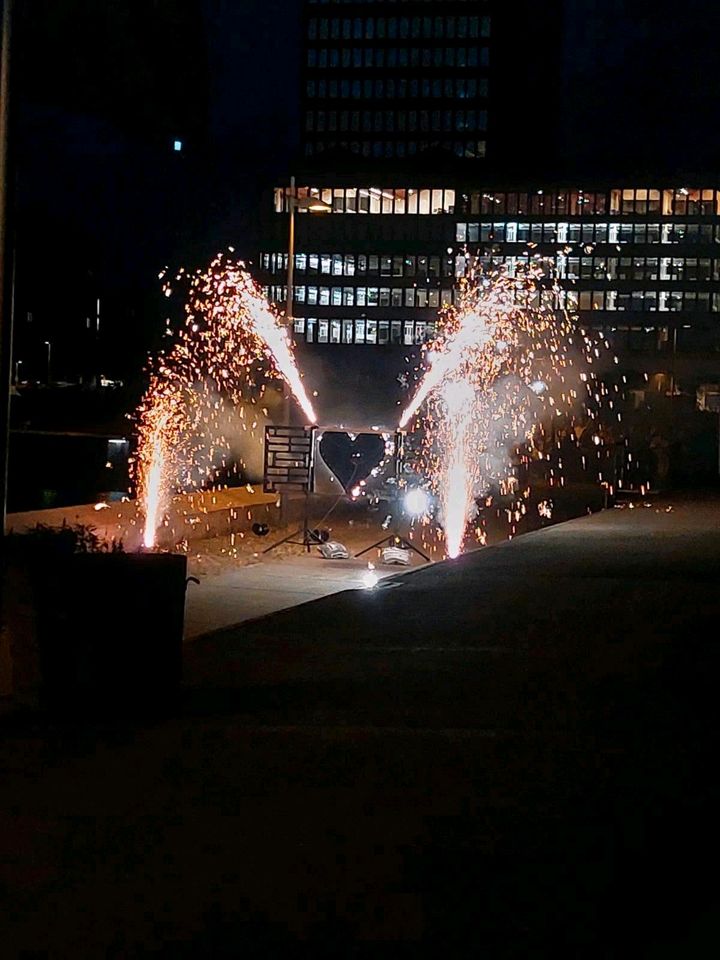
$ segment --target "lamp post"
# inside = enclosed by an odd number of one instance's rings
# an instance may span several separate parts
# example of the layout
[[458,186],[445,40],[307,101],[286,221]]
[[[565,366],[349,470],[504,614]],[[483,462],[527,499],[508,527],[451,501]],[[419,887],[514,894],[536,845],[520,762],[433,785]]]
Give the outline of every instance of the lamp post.
[[293,175],[290,182],[290,188],[287,196],[289,217],[288,255],[286,283],[286,306],[285,311],[288,330],[292,329],[293,319],[293,313],[295,238],[295,206],[297,201],[295,179]]
[[285,312],[287,325],[292,327],[293,317],[294,270],[295,248],[295,210],[299,209],[314,213],[332,213],[332,207],[319,198],[309,197],[298,198],[294,175],[290,181],[290,186],[287,194],[289,219],[288,257],[286,283],[286,307]]
[[[295,210],[299,209],[314,213],[332,213],[332,207],[319,198],[308,197],[298,198],[294,175],[290,180],[290,187],[286,194],[287,198],[289,218],[288,249],[288,255],[286,281],[285,323],[289,333],[292,333],[293,323],[295,236]],[[288,423],[290,411],[289,401],[286,397],[283,412],[283,419]]]
[[13,184],[9,143],[10,123],[10,67],[12,0],[3,0],[0,24],[0,538],[4,537],[7,505],[8,462],[10,409],[13,306],[12,302],[13,286],[13,265],[11,227]]
[[51,342],[45,340],[45,344],[47,348],[47,385],[50,386],[51,382]]

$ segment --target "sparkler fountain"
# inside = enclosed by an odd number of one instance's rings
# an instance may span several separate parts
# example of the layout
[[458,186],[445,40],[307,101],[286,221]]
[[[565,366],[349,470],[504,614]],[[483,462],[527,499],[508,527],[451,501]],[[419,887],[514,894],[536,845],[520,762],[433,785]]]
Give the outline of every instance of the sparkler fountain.
[[479,451],[472,442],[476,427],[473,417],[476,398],[473,386],[467,380],[451,378],[444,381],[439,397],[438,407],[444,407],[439,424],[439,438],[446,454],[441,459],[437,480],[446,536],[446,552],[451,559],[456,558],[461,552],[467,521],[472,510],[475,488],[477,484],[480,464]]
[[[219,254],[206,270],[189,277],[190,291],[186,306],[185,326],[171,352],[160,356],[138,413],[139,440],[134,472],[138,498],[144,518],[144,544],[148,549],[155,545],[157,528],[173,492],[212,480],[217,471],[216,460],[229,450],[223,427],[229,410],[243,402],[257,403],[269,379],[283,379],[310,424],[318,419],[295,362],[288,332],[242,265]],[[169,283],[165,285],[166,296],[172,293]],[[175,278],[182,281],[184,270]]]
[[[570,412],[579,398],[571,370],[578,356],[589,364],[594,343],[576,331],[569,315],[556,309],[559,289],[541,287],[542,270],[533,268],[517,279],[501,273],[464,283],[459,307],[442,315],[440,336],[426,348],[427,367],[416,392],[400,418],[400,428],[405,427],[424,409],[416,424],[424,433],[420,467],[430,480],[439,500],[447,554],[451,559],[460,555],[468,522],[474,514],[476,498],[487,491],[491,479],[503,479],[509,468],[508,445],[521,440],[531,443],[543,411]],[[538,381],[544,385],[541,393],[534,389]],[[593,378],[585,378],[590,391]]]
[[161,413],[151,431],[147,441],[149,452],[143,463],[146,473],[143,479],[143,486],[145,509],[145,521],[143,531],[143,545],[147,548],[154,547],[156,532],[159,521],[159,509],[165,498],[164,482],[167,475],[166,465],[168,460],[167,452],[164,448],[167,431],[168,419],[167,415]]
[[[501,272],[462,282],[458,307],[442,312],[439,337],[425,348],[426,369],[416,391],[400,418],[400,428],[422,428],[420,467],[439,499],[447,556],[459,556],[478,497],[487,491],[491,479],[507,480],[509,445],[522,440],[531,444],[543,412],[569,413],[580,400],[581,384],[596,400],[599,386],[593,374],[571,372],[578,357],[587,368],[599,354],[597,345],[576,328],[569,315],[558,307],[562,291],[544,282],[541,267],[533,266],[515,278]],[[224,424],[242,403],[257,403],[270,379],[284,381],[310,424],[317,418],[295,362],[289,333],[242,265],[220,254],[205,271],[189,277],[182,270],[175,279],[189,281],[185,325],[172,349],[159,357],[139,413],[139,442],[134,474],[144,520],[144,545],[152,548],[166,507],[174,492],[211,482],[218,477],[217,459],[229,451]]]

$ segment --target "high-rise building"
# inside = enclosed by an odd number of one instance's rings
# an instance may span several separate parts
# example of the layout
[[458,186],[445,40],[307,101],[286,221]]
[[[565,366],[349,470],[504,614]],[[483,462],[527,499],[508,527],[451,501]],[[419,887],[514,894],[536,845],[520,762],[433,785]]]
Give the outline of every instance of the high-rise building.
[[[552,127],[552,114],[562,113],[558,20],[536,14],[528,21],[528,8],[462,0],[348,3],[307,1],[306,30],[304,168],[298,171],[293,296],[294,331],[307,360],[321,365],[323,384],[337,374],[337,396],[373,391],[388,369],[399,369],[435,331],[439,309],[457,300],[457,285],[473,265],[514,275],[536,257],[560,286],[557,307],[575,313],[611,347],[604,356],[622,386],[643,395],[683,395],[691,406],[697,389],[720,383],[720,194],[713,173],[671,177],[658,162],[658,174],[636,178],[618,162],[603,175],[590,165],[585,176],[559,157],[555,132],[568,124],[564,116]],[[283,307],[286,299],[288,188],[277,188],[259,265],[270,298]],[[474,79],[475,122],[482,111],[484,149],[460,148],[459,107],[449,96]],[[397,65],[401,47],[406,67],[388,66],[388,49]],[[353,167],[339,158],[359,153]],[[471,39],[474,45],[473,68],[467,67]],[[324,208],[328,215],[312,215],[312,206]],[[392,40],[388,37],[389,17],[395,21]],[[448,154],[458,158],[452,165],[441,162]],[[457,48],[465,51],[459,68]]]
[[[433,336],[440,308],[458,301],[458,283],[471,269],[504,270],[512,277],[535,261],[558,280],[560,290],[553,305],[578,315],[582,325],[610,345],[596,364],[639,396],[683,393],[691,404],[699,387],[720,383],[720,190],[710,184],[619,186],[482,185],[480,180],[463,187],[414,179],[395,187],[386,180],[362,186],[340,180],[327,187],[298,185],[299,207],[294,273],[294,330],[306,370],[318,366],[317,383],[337,382],[335,394],[328,394],[328,413],[351,396],[364,407],[367,398],[384,390],[376,405],[378,422],[390,422],[396,390],[394,369],[399,372],[421,344]],[[280,188],[259,267],[271,300],[285,305],[287,268],[287,196]],[[310,212],[313,197],[328,209],[326,214]]]
[[487,150],[491,20],[488,0],[363,0],[307,0],[303,24],[305,47],[302,82],[302,153],[308,158],[331,155],[346,155],[378,159],[403,159],[429,153],[468,159],[484,158]]

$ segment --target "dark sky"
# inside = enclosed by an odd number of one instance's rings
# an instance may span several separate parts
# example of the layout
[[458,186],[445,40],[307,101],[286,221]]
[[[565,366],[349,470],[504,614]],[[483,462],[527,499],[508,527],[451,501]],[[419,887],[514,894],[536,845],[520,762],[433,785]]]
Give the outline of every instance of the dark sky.
[[563,112],[562,151],[580,171],[597,171],[611,177],[647,174],[660,179],[692,174],[716,176],[720,164],[720,81],[718,77],[718,38],[720,34],[720,4],[711,0],[567,0],[562,63],[564,72],[560,106]]
[[[86,346],[86,318],[99,295],[103,304],[105,368],[121,373],[137,369],[162,328],[157,273],[166,262],[173,266],[203,264],[219,249],[232,243],[244,257],[256,255],[258,242],[257,209],[259,191],[289,170],[296,140],[299,2],[275,0],[27,0],[17,6],[14,66],[16,172],[18,185],[17,238],[17,341],[28,365],[42,366],[45,339],[56,341],[57,371],[72,367]],[[171,149],[174,138],[184,141],[179,155]]]

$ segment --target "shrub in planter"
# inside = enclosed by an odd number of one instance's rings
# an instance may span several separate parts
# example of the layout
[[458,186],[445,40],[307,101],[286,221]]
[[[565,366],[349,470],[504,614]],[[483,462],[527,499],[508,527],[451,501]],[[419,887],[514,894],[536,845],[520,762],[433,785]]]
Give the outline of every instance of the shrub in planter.
[[[179,690],[182,667],[182,640],[186,575],[186,556],[171,554],[123,553],[121,543],[104,544],[91,527],[81,525],[52,528],[40,525],[27,533],[6,538],[9,579],[24,597],[25,622],[9,623],[11,636],[15,625],[25,651],[14,644],[14,661],[34,660],[41,704],[54,712],[73,715],[104,715],[110,719],[165,710]],[[31,606],[28,630],[28,602]]]

